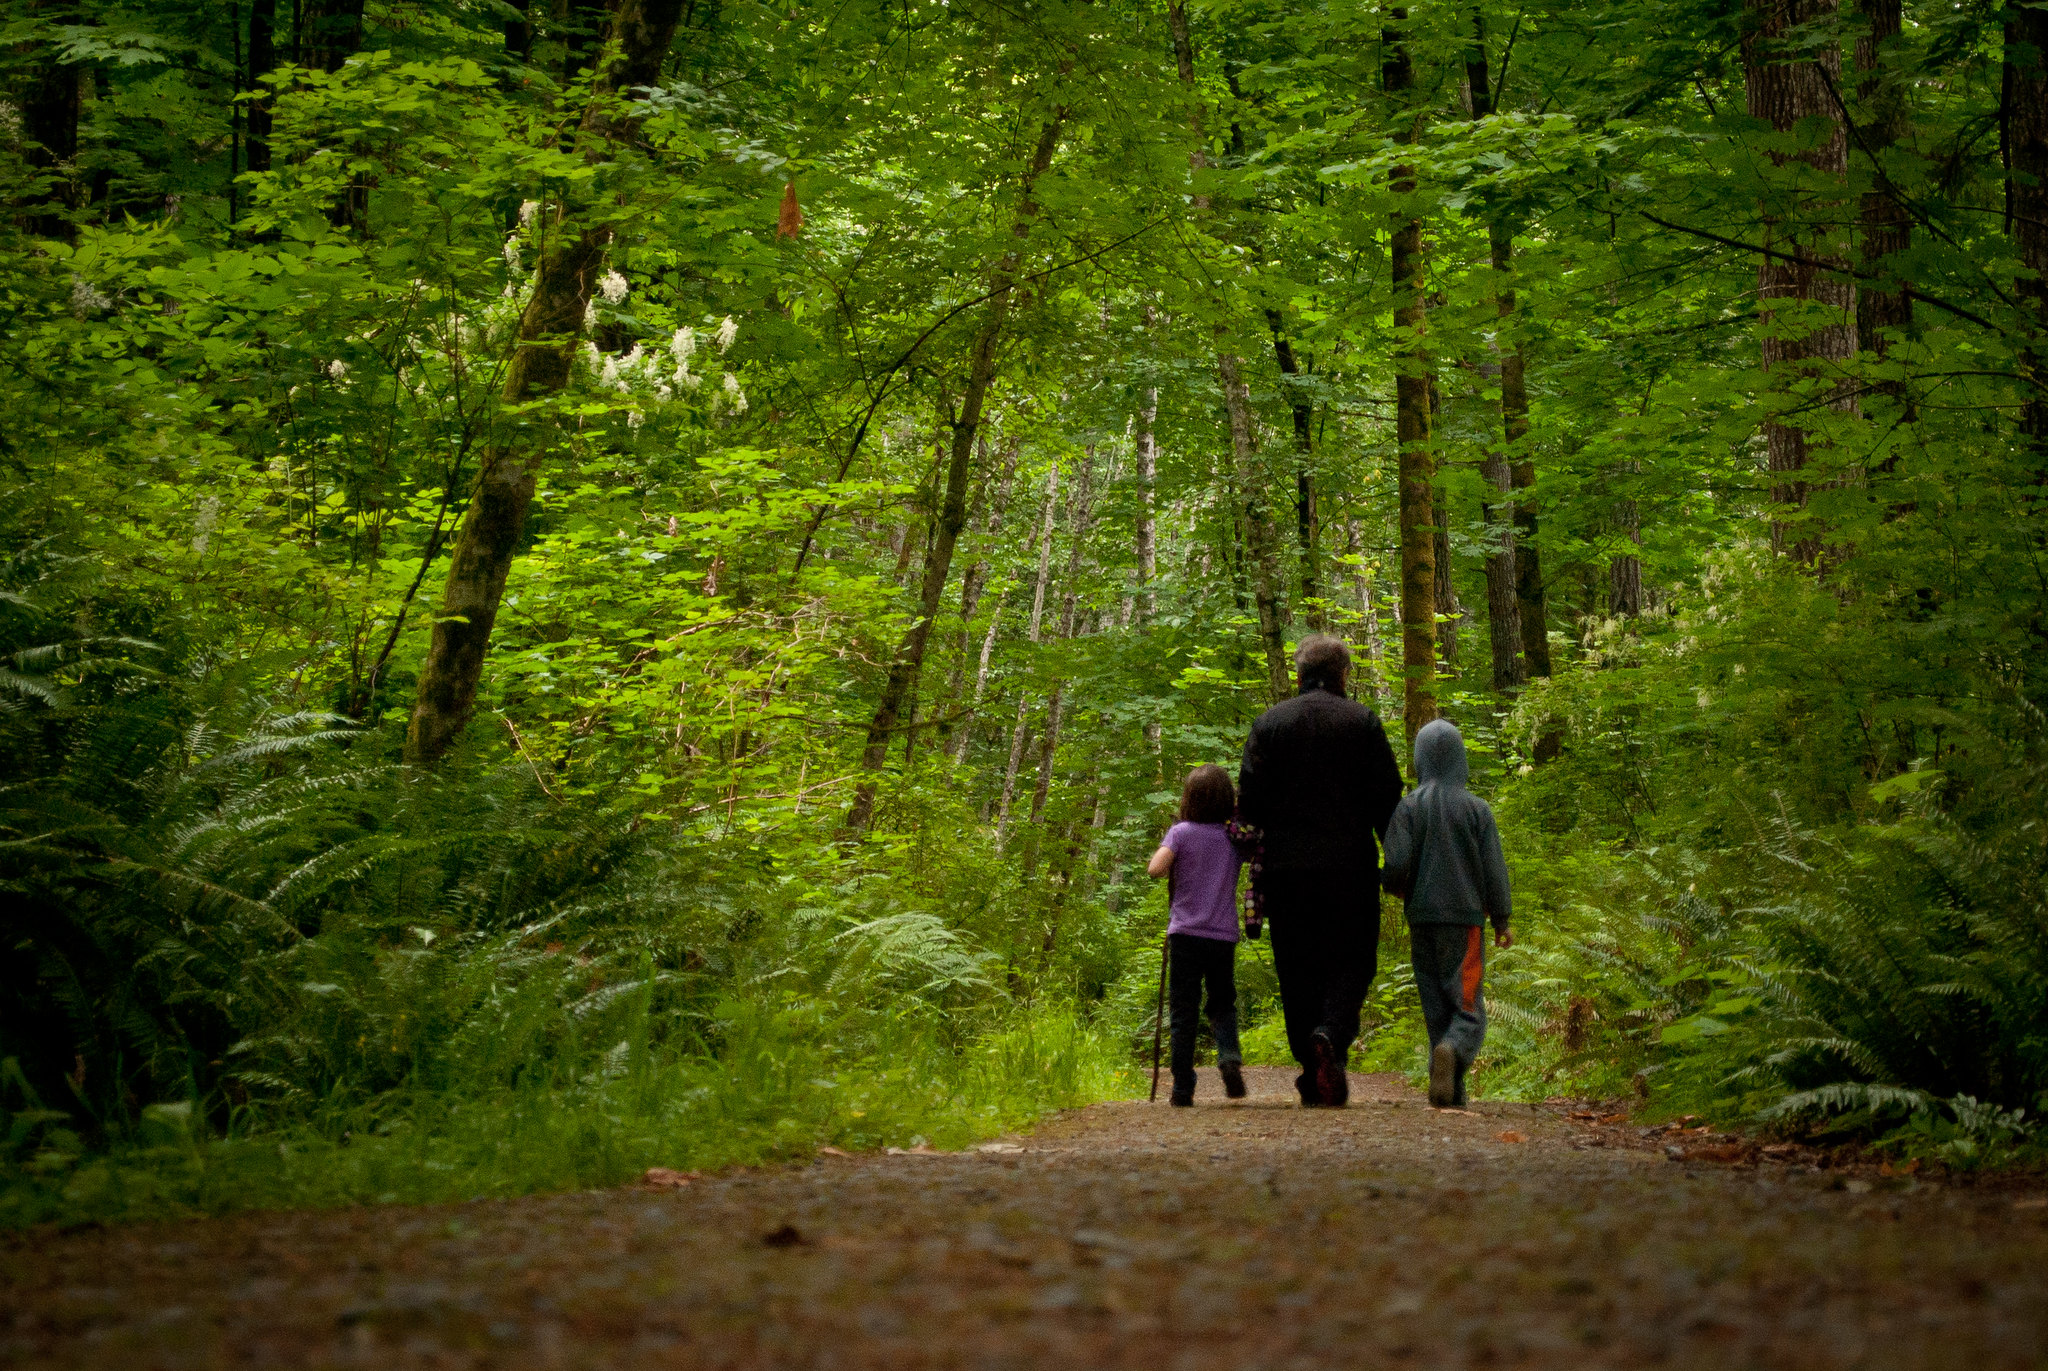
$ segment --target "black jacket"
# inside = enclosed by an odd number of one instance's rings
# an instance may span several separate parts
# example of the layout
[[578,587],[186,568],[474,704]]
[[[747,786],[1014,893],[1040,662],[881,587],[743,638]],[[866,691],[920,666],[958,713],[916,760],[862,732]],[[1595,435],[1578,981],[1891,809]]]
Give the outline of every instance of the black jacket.
[[1317,685],[1265,711],[1253,724],[1244,751],[1237,790],[1240,817],[1264,831],[1264,874],[1309,873],[1371,876],[1379,865],[1375,835],[1383,836],[1402,789],[1398,765],[1378,717],[1371,709]]
[[1386,890],[1403,897],[1408,922],[1478,925],[1489,918],[1497,930],[1507,928],[1511,914],[1509,880],[1496,822],[1489,806],[1467,789],[1468,765],[1462,737],[1451,723],[1438,719],[1421,728],[1415,742],[1416,789],[1401,801],[1385,838],[1386,862],[1382,875]]

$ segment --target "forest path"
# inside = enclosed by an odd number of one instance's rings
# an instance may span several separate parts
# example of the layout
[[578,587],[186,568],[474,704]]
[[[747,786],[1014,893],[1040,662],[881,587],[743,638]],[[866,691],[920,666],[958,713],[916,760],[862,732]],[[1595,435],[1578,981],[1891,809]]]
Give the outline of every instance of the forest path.
[[1251,1070],[1252,1098],[1225,1103],[1209,1070],[1196,1109],[1119,1102],[1070,1113],[1011,1143],[966,1153],[866,1156],[703,1179],[671,1193],[626,1190],[442,1207],[266,1214],[18,1239],[0,1251],[0,1362],[27,1367],[122,1366],[1046,1368],[1605,1367],[2032,1367],[2048,1359],[2048,1212],[2034,1192],[1848,1179],[1776,1165],[1733,1167],[1675,1162],[1628,1130],[1595,1130],[1531,1107],[1480,1102],[1470,1113],[1432,1111],[1393,1076],[1355,1076],[1351,1109],[1307,1112],[1293,1106],[1289,1072]]

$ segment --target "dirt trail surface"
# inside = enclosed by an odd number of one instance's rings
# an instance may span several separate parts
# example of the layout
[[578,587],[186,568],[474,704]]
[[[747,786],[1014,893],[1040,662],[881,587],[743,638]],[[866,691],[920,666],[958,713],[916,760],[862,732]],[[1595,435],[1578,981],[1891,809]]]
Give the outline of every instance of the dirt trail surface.
[[1225,1103],[1209,1071],[1196,1109],[1121,1102],[1073,1112],[1022,1138],[969,1153],[820,1158],[818,1164],[700,1179],[666,1193],[629,1190],[435,1208],[268,1214],[15,1239],[0,1255],[0,1362],[27,1367],[359,1366],[363,1367],[1270,1368],[1402,1365],[1577,1367],[2037,1367],[2048,1361],[2048,1208],[2035,1193],[1812,1174],[1792,1167],[1691,1165],[1649,1145],[1628,1148],[1533,1107],[1481,1103],[1468,1113],[1433,1111],[1393,1078],[1356,1076],[1350,1110],[1300,1111],[1282,1071],[1251,1071],[1252,1098]]

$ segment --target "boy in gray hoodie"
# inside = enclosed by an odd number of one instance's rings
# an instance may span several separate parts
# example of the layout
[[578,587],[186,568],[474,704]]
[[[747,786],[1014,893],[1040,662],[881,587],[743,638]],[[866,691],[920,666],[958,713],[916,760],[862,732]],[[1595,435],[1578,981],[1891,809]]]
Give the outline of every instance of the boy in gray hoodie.
[[1430,1043],[1429,1103],[1437,1107],[1465,1107],[1465,1075],[1483,1043],[1486,1023],[1482,987],[1485,955],[1482,926],[1491,921],[1496,948],[1511,947],[1509,881],[1496,823],[1489,806],[1467,789],[1468,765],[1461,734],[1447,721],[1438,719],[1421,728],[1414,743],[1415,789],[1401,800],[1386,831],[1382,883],[1389,892],[1402,897],[1410,928],[1414,971]]

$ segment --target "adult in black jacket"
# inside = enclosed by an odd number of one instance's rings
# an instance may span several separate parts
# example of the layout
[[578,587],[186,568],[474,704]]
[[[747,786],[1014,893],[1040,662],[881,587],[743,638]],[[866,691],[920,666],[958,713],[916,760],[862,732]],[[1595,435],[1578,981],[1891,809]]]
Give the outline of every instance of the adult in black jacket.
[[1290,1050],[1303,1069],[1296,1085],[1306,1106],[1341,1106],[1347,1101],[1346,1062],[1359,1028],[1361,1006],[1376,973],[1379,914],[1378,844],[1402,795],[1397,761],[1376,713],[1346,696],[1351,654],[1339,639],[1315,634],[1300,642],[1295,658],[1300,693],[1264,712],[1251,727],[1239,776],[1239,816],[1264,832],[1259,889],[1272,932],[1272,947]]

